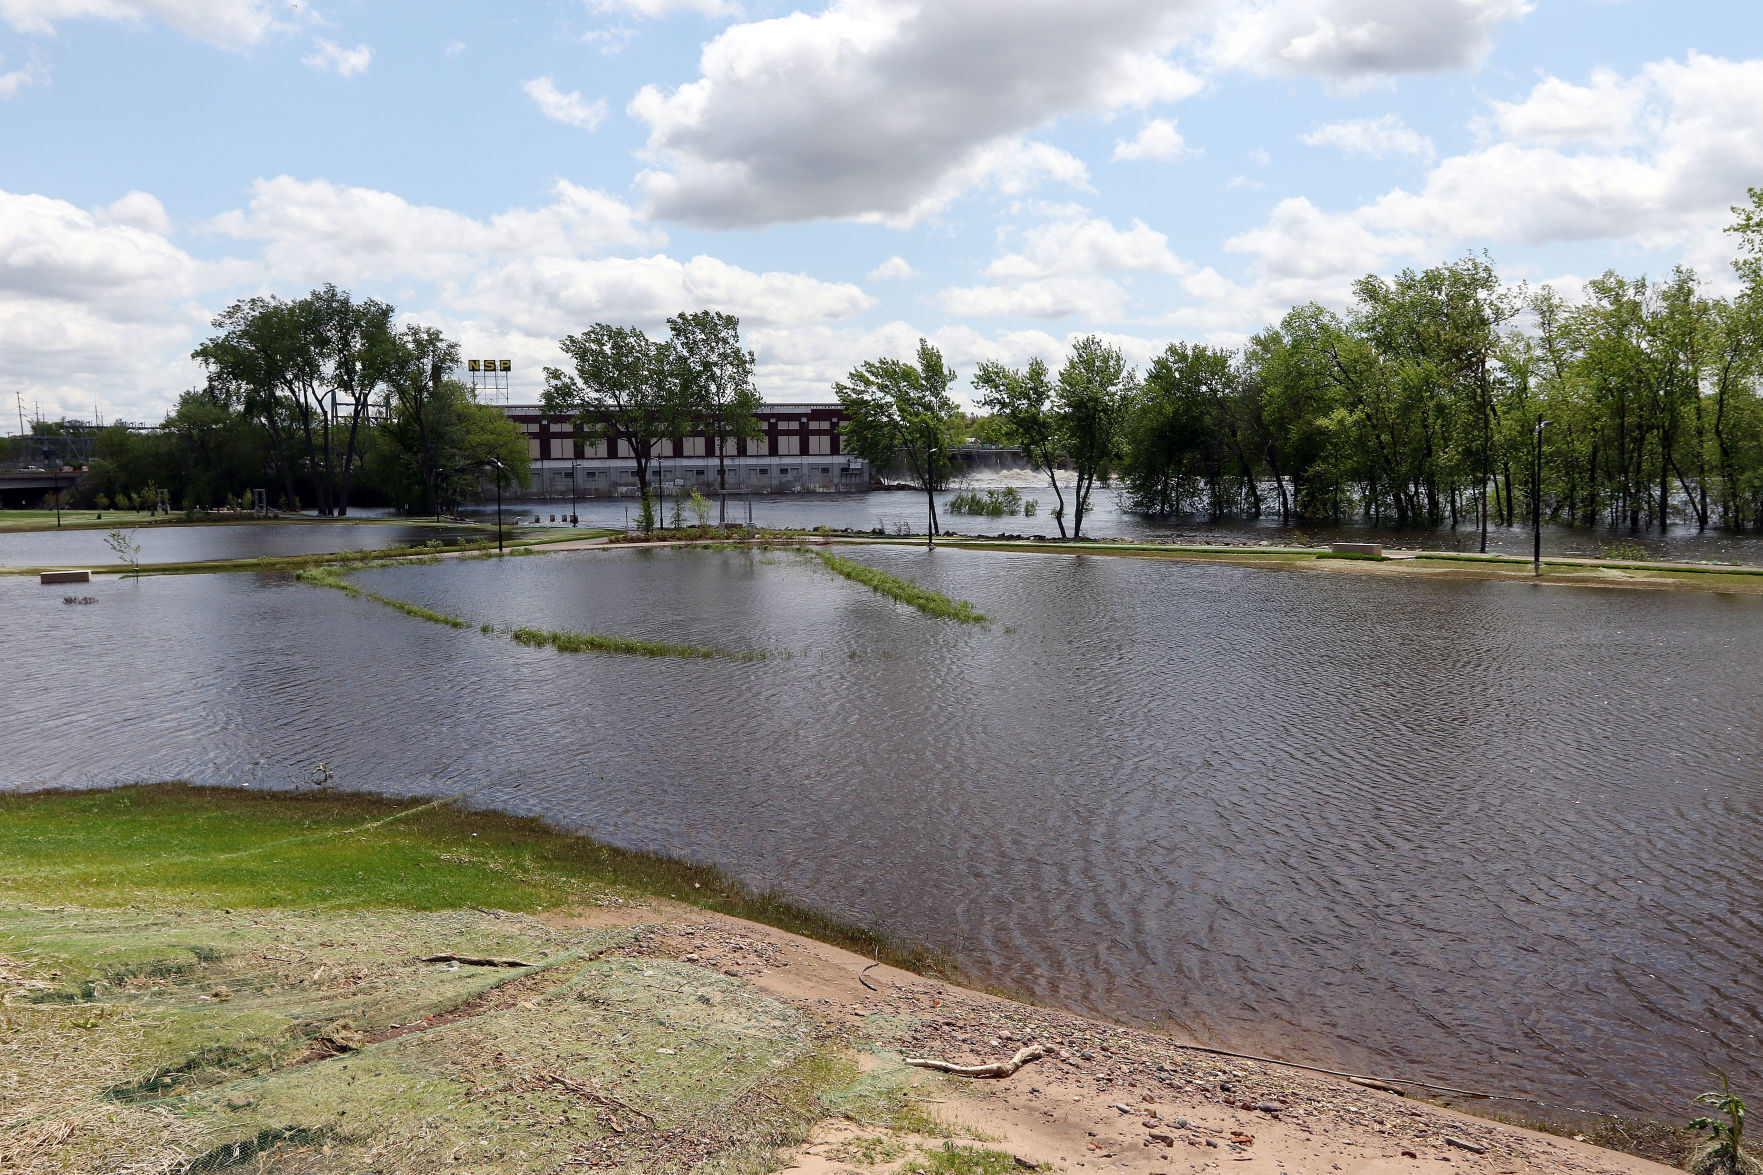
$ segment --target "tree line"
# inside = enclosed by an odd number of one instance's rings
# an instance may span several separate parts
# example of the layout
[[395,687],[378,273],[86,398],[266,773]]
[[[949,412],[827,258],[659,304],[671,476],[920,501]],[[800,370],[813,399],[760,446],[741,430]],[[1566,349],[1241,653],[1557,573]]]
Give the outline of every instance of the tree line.
[[460,346],[434,328],[415,323],[398,326],[393,306],[327,285],[299,298],[257,297],[237,301],[212,322],[215,332],[192,353],[208,374],[204,386],[184,392],[156,428],[120,424],[97,430],[91,441],[87,474],[69,497],[104,508],[148,507],[164,490],[173,508],[196,509],[251,505],[253,491],[264,488],[270,507],[343,517],[352,503],[391,505],[413,514],[441,514],[477,497],[485,475],[526,485],[530,461],[525,438],[499,409],[477,402],[474,391],[451,375],[460,365]]
[[[1661,279],[1603,274],[1573,303],[1551,288],[1506,287],[1484,256],[1358,281],[1344,313],[1312,303],[1295,308],[1239,348],[1172,342],[1139,373],[1100,337],[1081,338],[1055,374],[1041,358],[1019,368],[982,362],[972,379],[992,437],[1018,447],[1053,486],[1060,535],[1080,536],[1095,484],[1113,481],[1126,509],[1148,516],[1260,517],[1275,511],[1286,521],[1357,516],[1401,526],[1474,525],[1484,548],[1490,524],[1511,525],[1536,502],[1545,516],[1564,524],[1662,529],[1675,517],[1702,528],[1763,529],[1763,189],[1752,189],[1749,204],[1735,208],[1737,293],[1712,297],[1692,270],[1680,266]],[[883,469],[900,450],[913,480],[928,491],[945,480],[957,408],[948,391],[956,378],[935,348],[921,341],[917,362],[875,359],[834,386],[849,415],[848,444]]]

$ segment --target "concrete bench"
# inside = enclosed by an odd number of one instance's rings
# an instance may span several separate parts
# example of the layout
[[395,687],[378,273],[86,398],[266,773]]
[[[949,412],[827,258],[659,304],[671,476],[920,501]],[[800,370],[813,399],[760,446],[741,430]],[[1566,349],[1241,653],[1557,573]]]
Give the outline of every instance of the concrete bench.
[[91,583],[91,570],[53,570],[40,573],[40,585],[56,584]]
[[1331,553],[1368,556],[1375,557],[1382,557],[1383,549],[1381,543],[1367,543],[1338,542],[1330,544]]

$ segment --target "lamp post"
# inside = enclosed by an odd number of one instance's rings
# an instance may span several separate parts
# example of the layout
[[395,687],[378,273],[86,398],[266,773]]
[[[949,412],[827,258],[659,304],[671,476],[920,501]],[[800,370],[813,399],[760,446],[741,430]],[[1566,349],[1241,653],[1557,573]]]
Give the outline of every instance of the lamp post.
[[577,502],[579,495],[579,461],[572,461],[571,468],[572,504],[570,518],[570,524],[573,526],[577,524]]
[[1543,430],[1551,422],[1539,417],[1534,430],[1533,481],[1532,503],[1533,525],[1533,576],[1541,577],[1541,545],[1540,522],[1541,488],[1541,454]]
[[925,475],[927,495],[927,550],[934,549],[935,522],[934,507],[934,456],[941,452],[941,448],[933,447],[926,452]]
[[502,500],[502,476],[504,467],[500,460],[493,458],[484,463],[494,467],[496,471],[497,511],[497,538],[499,555],[504,551]]

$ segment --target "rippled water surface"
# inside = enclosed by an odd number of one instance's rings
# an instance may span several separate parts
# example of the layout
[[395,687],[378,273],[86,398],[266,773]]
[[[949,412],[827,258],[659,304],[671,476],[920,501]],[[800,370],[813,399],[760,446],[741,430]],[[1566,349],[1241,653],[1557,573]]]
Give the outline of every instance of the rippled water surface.
[[[243,523],[142,526],[132,532],[143,564],[277,557],[379,548],[460,534],[466,530],[379,523],[310,523]],[[122,562],[106,544],[106,531],[95,529],[0,532],[0,566],[25,567],[72,565],[112,566]]]
[[848,553],[972,602],[995,619],[987,629],[929,620],[790,552],[618,551],[367,570],[362,584],[478,621],[624,633],[772,653],[752,663],[565,654],[413,620],[363,600],[269,576],[199,576],[95,584],[93,607],[64,607],[58,589],[0,579],[10,641],[0,689],[0,770],[13,787],[178,777],[286,786],[323,759],[343,783],[408,794],[475,789],[475,803],[543,815],[618,843],[705,859],[844,914],[955,949],[987,979],[1085,1010],[1168,1026],[1209,1043],[1367,1071],[1677,1118],[1713,1064],[1758,1087],[1763,888],[1762,598],[1324,574],[1106,558],[857,547]]

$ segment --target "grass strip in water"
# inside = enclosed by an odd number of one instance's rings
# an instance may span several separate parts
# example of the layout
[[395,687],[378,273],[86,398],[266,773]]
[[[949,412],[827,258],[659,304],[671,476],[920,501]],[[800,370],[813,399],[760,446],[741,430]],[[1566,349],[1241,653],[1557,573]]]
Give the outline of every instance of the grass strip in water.
[[530,627],[520,627],[512,630],[510,636],[518,643],[531,647],[547,647],[566,653],[609,653],[655,657],[672,657],[692,659],[726,659],[748,661],[764,659],[769,655],[763,650],[729,651],[710,646],[681,644],[612,635],[546,630]]
[[[530,647],[548,647],[565,653],[602,653],[656,657],[750,661],[765,659],[769,654],[763,650],[724,650],[711,646],[682,644],[611,635],[547,630],[525,625],[506,632],[515,642]],[[457,629],[474,627],[469,621],[416,604],[367,590],[351,582],[336,567],[322,566],[303,570],[296,575],[300,581],[341,591],[352,597],[363,597],[412,617]],[[490,624],[476,625],[487,636],[499,631]]]
[[987,623],[987,618],[966,601],[958,601],[877,568],[821,550],[812,552],[826,568],[848,579],[866,586],[878,593],[913,607],[929,616],[971,624]]
[[301,581],[342,591],[352,597],[363,597],[413,617],[449,627],[462,629],[472,626],[468,621],[429,608],[364,589],[348,581],[335,569],[329,566],[309,568],[298,573],[297,578]]

